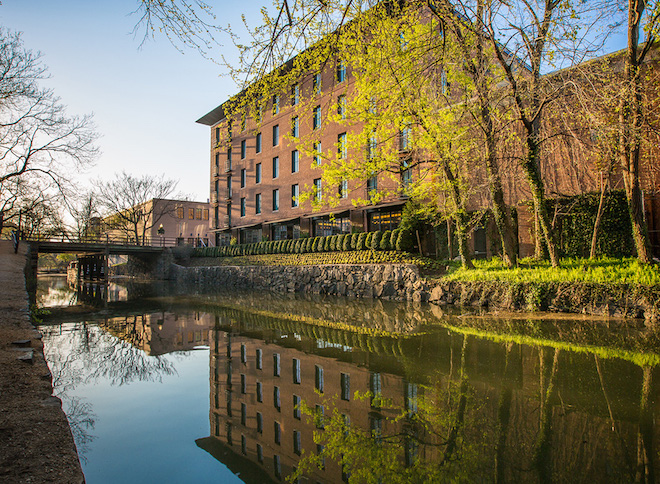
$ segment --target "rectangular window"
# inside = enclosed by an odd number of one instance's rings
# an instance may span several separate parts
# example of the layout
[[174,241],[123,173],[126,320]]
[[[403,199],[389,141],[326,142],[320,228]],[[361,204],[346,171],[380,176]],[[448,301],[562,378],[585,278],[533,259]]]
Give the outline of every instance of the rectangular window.
[[274,476],[275,474],[276,478],[281,479],[282,475],[281,470],[281,466],[280,459],[279,455],[274,455],[273,458],[274,472]]
[[215,156],[215,171],[214,173],[215,175],[219,174],[219,160],[220,156],[219,153],[216,153]]
[[261,214],[261,194],[256,194],[255,199],[255,213],[257,214]]
[[408,412],[408,416],[411,416],[417,412],[418,408],[418,399],[417,401],[418,388],[417,384],[411,383],[405,383],[406,390],[405,399],[405,408]]
[[299,151],[297,150],[293,150],[292,153],[291,157],[292,163],[292,173],[297,173],[299,170]]
[[274,212],[279,210],[279,189],[274,189],[272,192],[272,209]]
[[247,441],[245,435],[241,435],[241,450],[244,455],[247,455]]
[[232,445],[232,424],[229,422],[227,422],[226,425],[226,435],[227,443],[230,445]]
[[315,408],[315,419],[314,417],[316,427],[319,429],[323,429],[324,427],[324,406],[319,404],[317,404]]
[[321,166],[322,162],[322,149],[321,142],[315,142],[313,145],[313,165],[317,167]]
[[256,424],[258,434],[263,432],[263,416],[261,412],[257,412],[256,415]]
[[272,164],[272,175],[273,179],[275,179],[279,177],[279,157],[275,156],[277,157],[273,157]]
[[299,137],[299,117],[297,116],[293,118],[292,119],[292,135],[295,139]]
[[343,179],[340,183],[339,188],[339,197],[342,198],[347,198],[348,194],[348,181]]
[[217,127],[215,129],[215,139],[216,143],[219,143],[220,141],[220,129],[221,128]]
[[368,160],[372,160],[376,157],[377,145],[377,140],[375,136],[370,136],[368,141],[367,148],[367,156]]
[[246,169],[244,168],[242,168],[240,172],[240,178],[241,188],[245,188],[246,184]]
[[343,61],[338,61],[337,66],[336,74],[336,78],[338,83],[344,82],[346,79],[346,67]]
[[260,153],[262,149],[262,137],[261,133],[258,133],[256,136],[256,153]]
[[241,425],[245,426],[246,425],[247,415],[247,406],[245,403],[241,403]]
[[184,218],[184,208],[182,207],[177,207],[177,211],[176,209],[177,214],[177,218],[182,219]]
[[378,189],[377,182],[377,176],[373,176],[369,178],[368,177],[366,185],[367,193],[368,198],[372,197],[376,193]]
[[256,398],[258,402],[262,403],[263,401],[263,386],[261,382],[257,380],[256,385]]
[[301,435],[300,431],[294,430],[293,433],[293,445],[294,453],[298,455],[302,454],[301,453]]
[[273,115],[277,114],[279,113],[279,109],[280,97],[279,95],[273,95],[272,99],[273,111]]
[[346,96],[341,94],[338,98],[337,103],[337,112],[341,120],[342,119],[346,119]]
[[246,157],[246,140],[242,140],[241,143],[241,159],[247,158]]
[[313,90],[314,94],[319,94],[321,93],[322,85],[322,80],[321,73],[316,73],[313,78]]
[[298,184],[294,184],[291,191],[292,195],[291,201],[292,205],[291,206],[295,208],[299,206],[299,186]]
[[371,406],[379,406],[382,399],[382,388],[381,373],[371,373],[370,378]]
[[325,470],[325,465],[324,446],[321,444],[317,444],[317,453],[320,457],[319,466],[321,470]]
[[279,411],[281,410],[280,389],[279,387],[275,386],[273,389],[273,404],[275,408]]
[[231,148],[228,148],[227,153],[227,160],[226,171],[231,171],[232,169],[232,152]]
[[272,140],[273,146],[278,146],[279,144],[279,125],[274,125],[272,129],[273,135],[273,142]]
[[240,358],[242,363],[245,364],[246,364],[247,360],[247,353],[246,346],[245,344],[241,344],[240,347]]
[[291,89],[291,104],[296,106],[299,102],[299,94],[300,94],[299,90],[299,86],[298,84],[294,84]]
[[347,156],[347,135],[346,133],[342,133],[338,135],[338,141],[337,145],[338,153],[338,158],[341,159],[345,159]]
[[256,349],[256,368],[260,370],[262,369],[262,350],[260,349]]
[[246,213],[246,200],[243,196],[240,200],[240,215],[241,217],[245,217]]
[[399,137],[399,147],[400,151],[406,151],[410,149],[410,126],[405,126],[400,130]]
[[300,396],[296,395],[293,395],[293,417],[296,419],[300,420],[301,418],[301,407],[300,409],[301,400]]
[[318,178],[313,180],[314,188],[314,197],[316,202],[319,203],[322,201],[322,182],[321,178]]
[[316,106],[313,110],[313,129],[315,130],[320,128],[321,126],[321,108],[320,106]]
[[278,353],[274,353],[276,354],[273,354],[273,375],[279,377],[280,375],[280,356]]
[[274,440],[275,444],[280,445],[281,443],[281,425],[276,420],[274,423]]
[[259,463],[263,463],[264,460],[263,455],[263,448],[261,444],[256,444],[257,455],[257,459]]
[[194,220],[194,208],[189,208],[188,211],[188,217],[190,220]]
[[315,389],[321,393],[325,392],[324,391],[324,372],[323,367],[319,366],[320,365],[315,365]]
[[301,382],[301,364],[300,359],[293,358],[292,365],[293,383],[296,384],[300,384]]
[[241,387],[240,390],[242,394],[245,394],[246,392],[247,385],[246,380],[246,376],[245,374],[241,374],[240,377],[240,383]]
[[262,167],[261,163],[257,163],[255,167],[255,181],[257,184],[261,183],[262,173]]
[[232,178],[233,177],[229,176],[227,178],[227,198],[230,199],[232,198]]
[[203,220],[209,220],[209,209],[204,209],[203,212]]
[[197,220],[201,220],[202,218],[202,214],[203,212],[201,208],[197,208],[195,211],[195,217]]
[[341,400],[350,400],[350,375],[346,373],[341,373],[340,377],[341,393]]

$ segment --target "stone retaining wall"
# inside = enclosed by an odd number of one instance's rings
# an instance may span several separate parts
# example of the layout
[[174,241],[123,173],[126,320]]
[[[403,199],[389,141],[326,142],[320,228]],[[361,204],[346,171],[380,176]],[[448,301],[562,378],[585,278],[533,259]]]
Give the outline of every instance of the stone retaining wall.
[[349,296],[353,297],[424,301],[428,299],[428,289],[424,280],[420,278],[417,266],[407,264],[333,265],[298,266],[243,266],[183,267],[172,263],[169,278],[180,284],[195,285],[205,288],[226,288],[266,290],[278,293],[293,292]]

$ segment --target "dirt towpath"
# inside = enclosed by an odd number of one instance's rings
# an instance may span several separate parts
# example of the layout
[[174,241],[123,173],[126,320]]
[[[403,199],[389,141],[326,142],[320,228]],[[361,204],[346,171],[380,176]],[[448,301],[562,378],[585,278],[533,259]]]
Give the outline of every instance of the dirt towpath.
[[84,478],[69,425],[58,398],[52,395],[51,376],[43,356],[43,348],[40,335],[29,321],[28,301],[23,270],[26,262],[25,245],[21,246],[18,254],[14,254],[12,242],[1,240],[0,245],[0,482],[15,483],[84,483]]

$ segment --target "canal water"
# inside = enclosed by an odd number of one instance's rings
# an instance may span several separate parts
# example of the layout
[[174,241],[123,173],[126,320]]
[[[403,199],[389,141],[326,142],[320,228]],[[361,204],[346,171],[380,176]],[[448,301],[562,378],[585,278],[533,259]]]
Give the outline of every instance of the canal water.
[[640,323],[573,318],[564,320],[516,315],[492,317],[475,312],[447,313],[435,306],[321,297],[278,297],[260,293],[199,294],[163,285],[116,284],[69,289],[62,277],[40,278],[37,301],[51,310],[40,327],[56,392],[69,419],[88,482],[240,482],[255,483],[284,482],[295,470],[303,475],[299,482],[347,482],[654,482],[658,469],[659,337]]

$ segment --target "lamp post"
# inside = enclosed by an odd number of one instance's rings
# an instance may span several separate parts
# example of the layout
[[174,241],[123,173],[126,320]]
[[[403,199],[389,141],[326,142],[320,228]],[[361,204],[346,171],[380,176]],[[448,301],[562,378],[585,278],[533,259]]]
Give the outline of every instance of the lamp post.
[[163,226],[162,223],[161,223],[157,231],[157,232],[160,237],[161,241],[161,247],[164,247],[164,241],[163,236],[165,231]]

